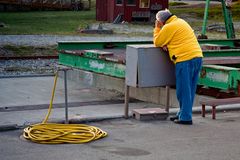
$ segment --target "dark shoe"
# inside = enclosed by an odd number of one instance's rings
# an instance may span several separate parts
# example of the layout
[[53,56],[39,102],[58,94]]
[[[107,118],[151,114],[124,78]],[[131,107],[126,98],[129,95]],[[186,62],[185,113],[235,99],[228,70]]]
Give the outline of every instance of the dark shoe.
[[187,121],[176,120],[173,122],[177,124],[188,125],[192,125],[192,121]]
[[170,121],[174,121],[179,119],[179,117],[177,116],[172,116],[171,118],[170,116]]

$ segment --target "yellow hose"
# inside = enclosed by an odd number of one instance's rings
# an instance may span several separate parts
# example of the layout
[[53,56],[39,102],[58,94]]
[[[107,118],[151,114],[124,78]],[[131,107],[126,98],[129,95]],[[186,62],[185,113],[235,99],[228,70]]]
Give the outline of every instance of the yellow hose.
[[23,136],[25,139],[30,140],[37,143],[46,144],[51,144],[70,143],[74,143],[76,144],[85,143],[102,138],[107,136],[106,132],[97,127],[87,125],[83,124],[63,124],[47,123],[49,117],[51,113],[55,92],[57,81],[58,76],[58,72],[57,72],[54,79],[54,85],[52,90],[52,94],[49,106],[48,112],[45,118],[42,123],[38,124],[31,125],[24,129]]

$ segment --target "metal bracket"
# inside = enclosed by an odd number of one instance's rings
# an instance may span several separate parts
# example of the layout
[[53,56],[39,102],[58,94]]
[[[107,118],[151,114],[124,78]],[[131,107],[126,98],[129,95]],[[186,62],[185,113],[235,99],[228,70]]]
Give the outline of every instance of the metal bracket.
[[[129,87],[126,83],[125,85],[125,107],[124,112],[124,116],[127,120],[129,117],[129,93],[130,85]],[[170,94],[170,87],[168,86],[166,86],[166,90],[165,91],[166,95],[165,110],[169,115],[169,110]]]
[[69,123],[68,114],[68,99],[67,84],[67,71],[72,70],[72,69],[71,67],[61,66],[63,65],[58,65],[57,70],[58,71],[63,71],[64,75],[64,86],[65,100],[65,124],[68,124]]

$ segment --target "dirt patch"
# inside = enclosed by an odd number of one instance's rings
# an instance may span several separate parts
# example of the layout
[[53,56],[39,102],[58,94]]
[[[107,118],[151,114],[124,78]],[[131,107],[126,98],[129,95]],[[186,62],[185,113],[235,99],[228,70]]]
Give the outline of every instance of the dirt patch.
[[[171,8],[205,8],[206,3],[203,2],[199,3],[195,4],[197,3],[191,3],[185,2],[189,4],[185,5],[172,6]],[[220,5],[220,3],[210,3],[209,6],[211,7],[215,7]]]
[[49,55],[53,55],[57,54],[56,50],[56,46],[37,47],[25,46],[21,46],[7,45],[3,45],[5,46],[0,46],[0,56],[32,56]]

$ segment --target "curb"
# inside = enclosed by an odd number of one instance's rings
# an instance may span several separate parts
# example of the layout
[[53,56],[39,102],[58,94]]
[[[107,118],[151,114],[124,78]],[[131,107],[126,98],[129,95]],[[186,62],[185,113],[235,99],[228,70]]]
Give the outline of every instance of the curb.
[[0,79],[17,78],[25,78],[40,77],[52,77],[55,75],[53,74],[29,74],[27,75],[12,75],[0,76]]
[[[83,123],[98,122],[106,120],[122,119],[125,117],[122,115],[118,115],[114,116],[110,116],[96,117],[90,117],[82,118],[76,119],[78,118],[69,119],[69,124],[78,124]],[[26,127],[31,125],[38,124],[42,123],[43,122],[39,122],[35,121],[36,122],[30,122],[22,124],[23,125],[14,124],[0,125],[0,132],[2,132],[6,131],[22,129]],[[65,120],[60,119],[56,119],[48,122],[51,123],[55,123],[64,124],[65,122]]]
[[[98,122],[106,120],[124,119],[124,115],[114,115],[116,116],[111,116],[93,117],[79,118],[75,118],[69,119],[69,123],[72,124],[88,123],[93,122]],[[0,132],[8,131],[13,130],[21,129],[26,127],[30,125],[41,123],[42,122],[29,122],[26,124],[20,125],[16,124],[12,124],[0,125]],[[239,111],[240,109],[240,105],[226,105],[222,106],[218,106],[217,108],[217,112],[230,111]],[[201,114],[201,107],[199,106],[193,108],[193,114]],[[169,110],[169,115],[173,115],[177,113],[178,112],[178,108],[173,108]],[[49,122],[50,123],[57,123],[64,124],[65,122],[64,120],[56,119]],[[211,113],[212,109],[210,106],[206,106],[206,113]],[[132,117],[131,113],[129,116],[129,119],[133,118]]]
[[7,131],[20,129],[20,127],[16,124],[9,124],[5,125],[1,125],[0,128],[0,132]]
[[[227,105],[217,106],[216,108],[216,112],[231,111],[238,111],[240,110],[240,106],[239,104],[237,105]],[[198,107],[193,107],[192,113],[195,114],[201,114],[202,109],[201,106],[196,106]],[[179,109],[177,108],[171,108],[173,109],[169,109],[169,114],[172,115],[176,114],[177,113]],[[211,113],[212,111],[212,107],[210,106],[205,106],[206,113]]]

